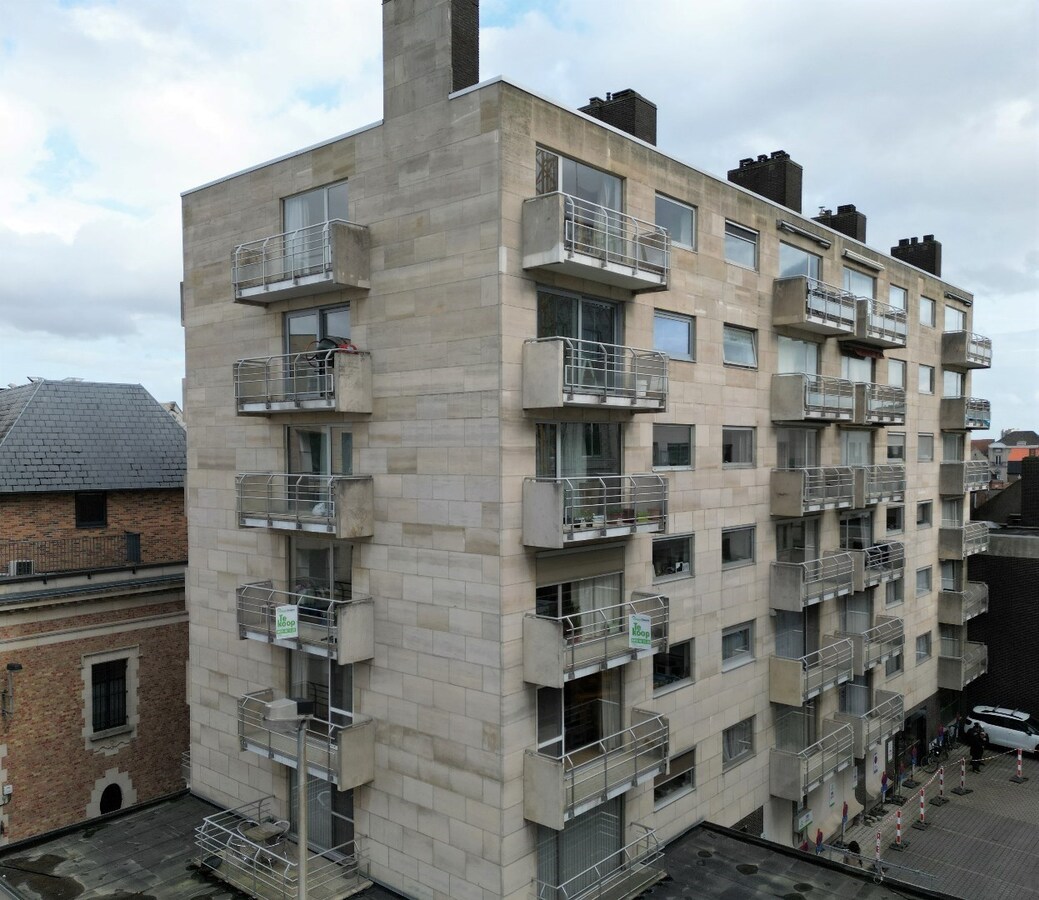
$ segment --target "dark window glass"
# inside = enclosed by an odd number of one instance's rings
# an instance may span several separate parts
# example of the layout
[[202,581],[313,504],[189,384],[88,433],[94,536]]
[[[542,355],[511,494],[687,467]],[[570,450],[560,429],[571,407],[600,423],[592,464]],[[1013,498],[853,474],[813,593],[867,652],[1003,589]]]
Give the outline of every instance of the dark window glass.
[[91,673],[92,685],[92,724],[94,733],[124,726],[127,722],[126,699],[126,658],[93,664]]
[[107,525],[107,496],[105,492],[80,492],[75,495],[76,528],[95,527],[102,527]]

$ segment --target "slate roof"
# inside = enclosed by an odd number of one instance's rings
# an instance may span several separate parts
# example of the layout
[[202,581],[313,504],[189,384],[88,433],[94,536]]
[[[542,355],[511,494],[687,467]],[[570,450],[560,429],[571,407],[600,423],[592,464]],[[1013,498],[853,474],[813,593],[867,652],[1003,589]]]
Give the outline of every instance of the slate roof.
[[0,391],[0,493],[171,488],[183,488],[186,458],[186,432],[169,413],[140,385],[45,380]]
[[1012,447],[1017,445],[1034,446],[1039,446],[1039,434],[1031,430],[1017,430],[1004,433],[998,441],[1008,447]]

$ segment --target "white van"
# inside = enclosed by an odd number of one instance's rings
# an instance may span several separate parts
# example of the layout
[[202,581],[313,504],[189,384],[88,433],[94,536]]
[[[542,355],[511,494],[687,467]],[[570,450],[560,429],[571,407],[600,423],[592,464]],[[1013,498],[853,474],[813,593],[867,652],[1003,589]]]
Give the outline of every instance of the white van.
[[967,716],[964,733],[978,723],[987,733],[989,744],[1030,752],[1039,756],[1039,729],[1028,713],[1017,710],[982,705],[974,707],[973,711]]

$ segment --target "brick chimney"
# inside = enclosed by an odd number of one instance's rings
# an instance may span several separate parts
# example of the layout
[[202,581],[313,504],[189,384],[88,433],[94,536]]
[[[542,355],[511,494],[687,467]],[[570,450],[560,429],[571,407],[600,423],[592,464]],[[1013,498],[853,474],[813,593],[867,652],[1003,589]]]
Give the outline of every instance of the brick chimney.
[[596,97],[590,98],[589,104],[580,108],[580,111],[630,134],[652,145],[656,146],[657,116],[657,106],[630,88],[610,94],[606,93],[606,100]]
[[384,121],[424,108],[446,98],[449,93],[479,83],[479,0],[383,0]]
[[891,256],[939,277],[941,276],[941,243],[936,241],[933,234],[923,236],[922,242],[915,237],[900,239],[897,246],[891,248]]
[[865,243],[866,239],[866,216],[862,213],[857,211],[855,205],[849,204],[838,206],[836,214],[827,208],[818,215],[813,220],[830,227],[855,239],[860,242]]
[[798,213],[802,211],[802,182],[803,170],[801,166],[792,160],[786,151],[779,150],[767,155],[759,155],[757,159],[751,158],[740,159],[739,168],[728,171],[727,176],[729,181],[757,194],[780,204]]
[[1020,518],[1020,524],[1026,527],[1039,528],[1039,457],[1032,456],[1021,459],[1021,492],[1020,501],[1021,505]]

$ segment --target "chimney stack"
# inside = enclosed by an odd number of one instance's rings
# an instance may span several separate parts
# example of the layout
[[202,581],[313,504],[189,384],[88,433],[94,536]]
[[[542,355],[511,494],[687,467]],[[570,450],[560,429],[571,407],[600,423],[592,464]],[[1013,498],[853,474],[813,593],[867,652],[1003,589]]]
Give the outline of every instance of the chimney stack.
[[779,150],[767,155],[759,155],[756,160],[752,158],[741,159],[737,169],[729,170],[727,176],[729,181],[799,213],[802,208],[802,184],[803,170],[801,166],[792,160],[786,151]]
[[828,208],[812,219],[865,244],[866,238],[866,216],[862,213],[857,211],[854,204],[839,205],[835,214]]
[[636,137],[652,145],[656,146],[657,118],[657,106],[630,88],[613,93],[607,93],[605,101],[598,97],[591,97],[587,106],[581,107],[580,111]]
[[900,239],[897,246],[891,248],[891,255],[895,258],[928,272],[937,277],[941,277],[941,243],[936,241],[933,235],[924,235],[921,242],[916,237]]

